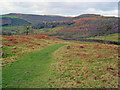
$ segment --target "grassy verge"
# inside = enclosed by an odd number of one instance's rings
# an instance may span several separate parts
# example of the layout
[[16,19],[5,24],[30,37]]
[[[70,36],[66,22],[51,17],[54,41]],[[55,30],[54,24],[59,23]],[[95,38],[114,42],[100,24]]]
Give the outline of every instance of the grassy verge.
[[30,87],[28,88],[36,87],[40,87],[38,88],[42,87],[43,88],[48,87],[47,83],[49,82],[49,77],[52,77],[48,71],[49,71],[50,67],[51,62],[52,63],[54,59],[52,55],[53,52],[59,48],[65,45],[66,44],[55,44],[57,45],[53,45],[46,48],[42,50],[34,52],[28,53],[27,53],[23,56],[25,57],[19,58],[19,60],[14,63],[7,66],[3,67],[3,73],[2,71],[3,79],[2,77],[3,85],[2,83],[4,89],[5,88],[20,88],[23,87],[21,88]]

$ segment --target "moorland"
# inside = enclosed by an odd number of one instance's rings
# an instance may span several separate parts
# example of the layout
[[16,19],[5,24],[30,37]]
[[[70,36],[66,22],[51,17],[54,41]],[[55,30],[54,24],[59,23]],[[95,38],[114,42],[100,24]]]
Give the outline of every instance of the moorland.
[[[119,37],[118,26],[118,17],[110,17],[94,14],[85,14],[74,17],[68,17],[53,15],[39,15],[25,14],[11,13],[9,14],[1,15],[2,21],[2,26],[1,30],[2,32],[1,36],[2,40],[1,48],[2,50],[1,54],[2,54],[2,88],[118,88],[118,83],[119,85],[118,79],[120,74],[118,70],[119,70],[118,65],[118,50],[119,42],[118,35]],[[102,40],[102,42],[99,41]]]

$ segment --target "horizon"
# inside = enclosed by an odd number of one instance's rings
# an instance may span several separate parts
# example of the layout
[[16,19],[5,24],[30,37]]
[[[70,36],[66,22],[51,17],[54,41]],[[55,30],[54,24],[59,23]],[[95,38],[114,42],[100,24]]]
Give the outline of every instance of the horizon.
[[87,14],[88,13],[84,14],[86,13],[74,16],[71,16],[67,15],[69,16],[59,15],[52,15],[44,14],[46,15],[41,14],[37,14],[25,13],[6,13],[8,14],[4,14],[0,15],[0,16],[5,15],[13,14],[17,14],[30,15],[35,15],[48,16],[55,16],[68,17],[77,17],[83,15],[98,15],[108,17],[119,17],[117,16],[113,16],[107,15],[109,16],[105,15],[97,14],[91,14],[93,13],[89,14],[91,13]]
[[105,16],[113,16],[118,17],[118,3],[116,2],[39,2],[41,3],[35,2],[1,2],[1,10],[0,15],[12,13],[19,13],[28,14],[45,15],[50,15],[67,16],[74,17],[79,15],[86,14],[99,14]]

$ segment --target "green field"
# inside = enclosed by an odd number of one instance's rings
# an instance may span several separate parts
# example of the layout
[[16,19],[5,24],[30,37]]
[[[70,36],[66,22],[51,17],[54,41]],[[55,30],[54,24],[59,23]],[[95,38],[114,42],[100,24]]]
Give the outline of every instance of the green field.
[[104,36],[100,36],[88,38],[91,39],[96,39],[103,40],[114,41],[118,42],[118,37],[120,34],[117,33],[108,35]]
[[6,15],[4,15],[0,17],[12,18],[19,18],[15,16]]
[[17,29],[20,28],[18,29],[25,27],[23,26],[10,26],[6,27],[2,27],[2,29]]

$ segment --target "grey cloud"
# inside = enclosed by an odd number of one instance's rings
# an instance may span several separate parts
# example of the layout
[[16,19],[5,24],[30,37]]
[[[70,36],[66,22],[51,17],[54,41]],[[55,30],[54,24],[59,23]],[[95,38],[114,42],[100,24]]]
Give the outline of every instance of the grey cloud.
[[[88,10],[86,9],[93,8],[97,10],[108,11],[117,10],[118,6],[117,2],[11,2],[10,6],[8,2],[8,4],[3,4],[3,6],[1,6],[0,7],[4,8],[3,9],[2,15],[3,14],[12,12],[10,13],[18,13],[33,14],[40,14],[44,15],[42,14],[52,15],[56,14],[59,15],[69,15],[67,16],[72,15],[70,16],[74,15],[78,15],[88,13],[84,11]],[[14,9],[10,9],[10,7],[12,8]]]

